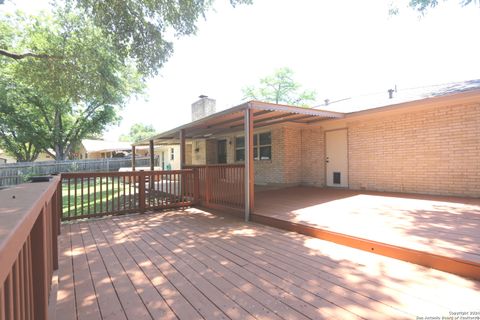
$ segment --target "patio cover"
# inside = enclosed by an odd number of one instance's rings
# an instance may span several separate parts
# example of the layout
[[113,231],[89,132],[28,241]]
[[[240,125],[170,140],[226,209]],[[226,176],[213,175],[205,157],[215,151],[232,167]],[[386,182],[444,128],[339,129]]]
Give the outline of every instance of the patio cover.
[[254,124],[254,128],[256,128],[288,122],[307,125],[315,123],[324,120],[344,117],[343,113],[306,108],[255,101],[252,101],[224,110],[198,120],[159,134],[134,144],[134,146],[148,145],[152,139],[155,144],[176,144],[180,143],[180,132],[184,130],[186,139],[196,139],[211,138],[215,135],[226,134],[243,130],[245,122],[244,112],[249,109],[253,111]]
[[[253,135],[254,128],[274,125],[289,122],[307,126],[323,120],[339,118],[343,118],[344,114],[336,112],[268,103],[256,101],[252,101],[211,115],[168,131],[161,133],[132,145],[132,154],[135,158],[135,147],[148,144],[150,149],[151,166],[151,170],[154,170],[153,164],[154,144],[176,144],[180,143],[180,158],[181,168],[183,168],[185,163],[185,145],[187,139],[196,139],[213,138],[218,134],[225,134],[244,130],[245,140],[245,220],[249,221],[250,213],[253,212],[254,202],[254,178]],[[132,160],[132,170],[134,170],[135,159]]]

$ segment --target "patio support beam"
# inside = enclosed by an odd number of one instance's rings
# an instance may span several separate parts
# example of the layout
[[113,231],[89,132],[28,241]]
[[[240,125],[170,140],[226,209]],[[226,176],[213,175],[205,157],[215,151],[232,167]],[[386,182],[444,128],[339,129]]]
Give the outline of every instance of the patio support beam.
[[244,116],[245,144],[245,198],[245,221],[249,222],[250,218],[250,214],[253,213],[254,201],[254,167],[253,138],[253,134],[254,124],[252,111],[250,108],[246,108]]
[[150,140],[149,143],[150,162],[150,170],[153,171],[154,169],[155,164],[154,161],[154,140]]
[[135,171],[136,165],[135,166],[136,158],[136,146],[133,145],[132,148],[132,171]]
[[[216,128],[225,128],[232,127],[231,123],[242,121],[244,120],[244,116],[242,115],[243,116],[239,117],[223,121],[216,123],[213,125],[209,125],[206,127],[207,129]],[[273,111],[267,110],[263,110],[265,111],[261,111],[254,113],[254,116],[258,116],[271,113]],[[240,124],[238,125],[234,125],[237,126],[241,127],[244,125]],[[227,125],[229,126],[224,126]]]
[[185,150],[185,129],[181,129],[180,132],[180,169],[183,169],[185,165],[185,155],[186,157]]
[[[257,128],[260,126],[269,126],[275,124],[292,121],[296,121],[304,119],[316,117],[311,115],[293,114],[282,114],[280,115],[274,116],[267,118],[263,118],[255,120],[254,123]],[[230,127],[231,129],[238,128],[242,127],[242,125],[236,125]],[[322,120],[324,120],[323,117]],[[277,121],[272,121],[275,120]]]

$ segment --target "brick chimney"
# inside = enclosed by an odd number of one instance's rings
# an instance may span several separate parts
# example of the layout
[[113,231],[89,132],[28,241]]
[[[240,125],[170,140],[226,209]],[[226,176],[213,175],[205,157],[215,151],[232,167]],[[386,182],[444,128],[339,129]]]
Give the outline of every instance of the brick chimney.
[[200,95],[199,97],[200,99],[192,104],[191,106],[192,116],[192,121],[195,121],[215,113],[216,109],[216,100],[212,99],[205,95]]

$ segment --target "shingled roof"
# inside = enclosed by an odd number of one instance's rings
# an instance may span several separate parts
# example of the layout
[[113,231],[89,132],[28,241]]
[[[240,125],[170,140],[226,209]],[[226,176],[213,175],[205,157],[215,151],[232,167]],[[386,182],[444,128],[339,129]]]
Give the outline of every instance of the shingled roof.
[[[385,91],[353,97],[348,97],[329,100],[328,104],[321,104],[313,108],[317,109],[348,113],[366,110],[380,107],[384,107],[397,104],[438,97],[470,91],[476,90],[480,90],[480,79],[427,86],[411,88],[386,88]],[[392,98],[389,98],[389,94],[388,89],[393,89]]]

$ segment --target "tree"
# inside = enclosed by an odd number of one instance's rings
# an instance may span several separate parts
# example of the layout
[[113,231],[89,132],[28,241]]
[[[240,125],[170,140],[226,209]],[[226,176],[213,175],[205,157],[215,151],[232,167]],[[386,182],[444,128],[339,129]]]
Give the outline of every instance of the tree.
[[[0,57],[0,73],[6,94],[0,94],[0,104],[9,116],[0,118],[0,128],[4,129],[0,134],[7,141],[15,140],[21,145],[25,142],[18,138],[23,137],[32,144],[35,150],[45,151],[58,160],[63,160],[80,142],[85,137],[101,133],[107,125],[119,120],[117,113],[118,109],[124,106],[130,95],[141,92],[143,85],[141,77],[132,65],[124,63],[123,59],[115,53],[112,41],[84,15],[78,15],[71,11],[58,11],[55,15],[25,16],[20,14],[0,20],[0,45],[20,51],[26,48],[34,48],[40,52],[50,52],[50,59],[26,59],[14,60]],[[9,153],[14,154],[16,146],[12,144],[3,146]]]
[[[158,71],[172,54],[173,50],[173,45],[168,35],[177,37],[194,34],[197,30],[196,23],[200,17],[205,17],[206,12],[213,6],[213,0],[201,1],[195,1],[151,0],[147,1],[139,0],[67,0],[64,5],[67,11],[81,12],[82,14],[91,18],[93,23],[105,36],[110,38],[112,44],[111,49],[121,58],[122,62],[133,61],[140,72],[146,76],[156,75]],[[53,52],[34,47],[27,47],[22,51],[12,51],[0,45],[0,55],[19,60],[27,58],[38,58],[49,59],[57,55]],[[250,4],[252,0],[229,0],[233,6],[239,4]],[[55,6],[61,6],[63,2],[57,1]],[[63,58],[62,53],[56,58]]]
[[302,106],[306,107],[309,103],[315,102],[316,92],[312,90],[301,90],[301,85],[293,80],[293,71],[288,68],[280,68],[271,75],[261,79],[259,87],[251,86],[245,87],[243,90],[244,99],[249,99],[258,100],[280,104],[285,104],[297,106]]
[[[0,81],[0,147],[5,150],[19,162],[31,161],[35,161],[42,149],[42,146],[46,146],[43,139],[47,133],[43,130],[43,126],[31,125],[42,120],[28,106],[28,96],[16,93],[25,89],[21,88],[17,84],[10,82],[2,75]],[[29,127],[29,131],[24,129]]]
[[152,125],[146,125],[139,123],[132,125],[132,127],[131,127],[128,135],[122,135],[120,138],[121,141],[132,142],[137,142],[143,140],[152,136],[155,135],[156,131]]
[[[438,0],[410,0],[408,4],[408,7],[417,11],[423,15],[429,9],[433,8],[437,6],[439,2]],[[392,4],[389,10],[391,15],[397,15],[399,12],[399,7]],[[466,6],[472,3],[476,3],[479,1],[475,0],[460,0],[459,2],[461,6]]]

